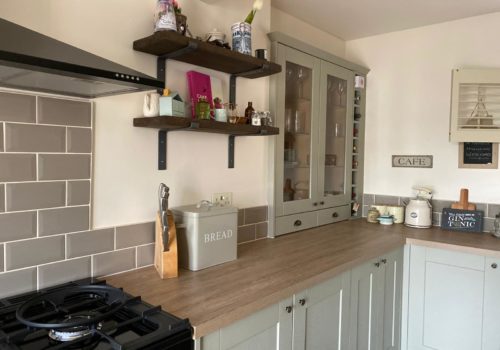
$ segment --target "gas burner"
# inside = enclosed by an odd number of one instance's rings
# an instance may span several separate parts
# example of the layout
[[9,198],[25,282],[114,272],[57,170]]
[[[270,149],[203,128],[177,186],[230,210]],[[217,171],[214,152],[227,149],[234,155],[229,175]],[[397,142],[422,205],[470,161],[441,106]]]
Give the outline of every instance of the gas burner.
[[[35,328],[58,330],[72,330],[79,327],[90,328],[119,310],[124,307],[128,299],[121,289],[114,288],[109,286],[94,285],[88,286],[81,286],[42,293],[30,299],[19,307],[16,311],[16,317],[18,321],[30,327]],[[83,315],[86,317],[77,317],[69,312],[65,304],[72,300],[76,300],[80,303],[99,300],[106,305],[98,310],[91,315]],[[64,321],[55,323],[40,321],[37,316],[33,317],[28,316],[41,305],[50,309],[50,314],[64,316]]]
[[[47,335],[52,339],[60,342],[64,342],[73,341],[79,339],[92,334],[94,330],[92,326],[82,325],[84,326],[66,327],[68,328],[51,329]],[[72,323],[78,319],[91,320],[94,316],[86,315],[70,315],[63,320],[62,323]],[[95,327],[95,329],[99,330],[102,328],[102,323],[98,323]]]

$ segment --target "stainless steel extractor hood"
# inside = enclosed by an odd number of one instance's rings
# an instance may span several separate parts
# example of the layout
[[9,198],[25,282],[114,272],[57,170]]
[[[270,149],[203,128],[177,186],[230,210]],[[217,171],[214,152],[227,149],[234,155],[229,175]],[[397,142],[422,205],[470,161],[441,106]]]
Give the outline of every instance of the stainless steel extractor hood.
[[8,21],[0,18],[0,87],[47,92],[80,97],[90,98],[163,88],[164,82],[67,44]]

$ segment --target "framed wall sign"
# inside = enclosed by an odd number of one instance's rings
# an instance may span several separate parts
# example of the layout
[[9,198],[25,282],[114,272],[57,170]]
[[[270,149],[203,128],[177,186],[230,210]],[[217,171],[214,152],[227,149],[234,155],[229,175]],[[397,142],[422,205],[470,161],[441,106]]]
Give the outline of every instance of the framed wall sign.
[[413,168],[433,168],[433,155],[392,155],[392,167]]
[[498,169],[498,143],[470,142],[459,143],[459,168],[486,169]]

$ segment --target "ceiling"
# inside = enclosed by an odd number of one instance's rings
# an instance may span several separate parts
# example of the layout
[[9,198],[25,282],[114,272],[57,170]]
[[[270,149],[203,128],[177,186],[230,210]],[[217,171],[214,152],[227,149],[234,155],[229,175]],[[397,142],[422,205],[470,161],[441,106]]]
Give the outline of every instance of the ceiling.
[[347,0],[271,0],[273,6],[322,30],[345,40],[351,40],[374,35],[407,29],[500,11],[500,0],[359,0],[355,1]]

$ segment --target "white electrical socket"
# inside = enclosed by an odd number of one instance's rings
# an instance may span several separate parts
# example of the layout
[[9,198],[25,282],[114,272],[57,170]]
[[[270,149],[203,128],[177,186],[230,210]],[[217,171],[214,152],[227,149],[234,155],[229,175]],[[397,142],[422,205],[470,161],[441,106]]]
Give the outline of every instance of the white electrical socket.
[[230,206],[232,203],[232,192],[226,192],[222,193],[214,193],[212,196],[212,203],[221,206]]

